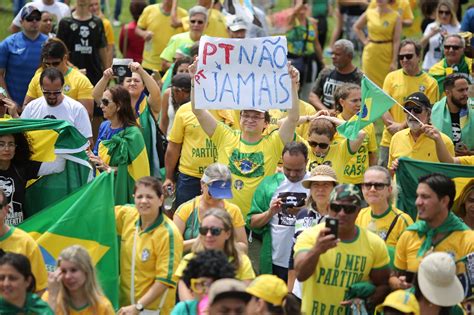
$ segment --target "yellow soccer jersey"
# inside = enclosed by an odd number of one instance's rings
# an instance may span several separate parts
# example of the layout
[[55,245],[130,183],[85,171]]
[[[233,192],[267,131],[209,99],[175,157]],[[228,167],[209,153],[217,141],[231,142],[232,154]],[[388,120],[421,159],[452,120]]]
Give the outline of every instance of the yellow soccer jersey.
[[[114,308],[110,302],[105,296],[101,296],[99,304],[95,307],[90,306],[92,305],[87,305],[81,308],[77,309],[71,306],[67,310],[69,315],[112,315],[116,314]],[[48,290],[41,297],[42,301],[48,302],[49,294]],[[54,309],[56,315],[65,315],[59,307],[55,311]]]
[[321,165],[328,165],[332,167],[336,173],[337,178],[339,183],[344,183],[340,181],[344,176],[344,170],[347,164],[350,160],[354,153],[350,151],[349,143],[347,139],[345,139],[340,142],[336,140],[332,143],[328,152],[325,157],[317,157],[313,152],[309,144],[305,141],[308,148],[308,171],[311,172],[316,166]]
[[230,201],[239,206],[245,218],[249,211],[253,193],[264,177],[274,174],[278,163],[280,160],[284,145],[277,130],[265,136],[259,141],[255,143],[249,143],[241,139],[241,132],[232,129],[219,122],[211,139],[216,145],[218,152],[218,162],[229,166],[232,176],[233,183],[232,188],[233,197]]
[[[337,246],[320,255],[318,263],[314,272],[307,280],[302,283],[302,312],[306,314],[344,314],[345,308],[339,304],[343,299],[347,289],[355,282],[369,281],[369,275],[372,270],[377,269],[388,268],[389,260],[387,249],[384,242],[379,237],[363,228],[358,228],[358,234],[355,240],[347,242],[339,242]],[[302,253],[311,250],[314,246],[317,240],[320,230],[325,227],[324,223],[310,228],[302,232],[296,241],[294,248],[295,254],[295,258]]]
[[[343,171],[341,179],[338,177],[339,182],[344,183],[359,184],[363,182],[363,175],[365,171],[369,166],[369,153],[375,153],[377,150],[377,144],[376,140],[375,131],[373,124],[370,124],[364,128],[366,135],[364,139],[362,144],[359,149],[350,159],[345,165]],[[337,132],[334,138],[336,142],[343,142],[346,138],[338,133]],[[342,115],[338,115],[338,118],[343,119]]]
[[458,157],[459,161],[460,164],[467,165],[474,165],[474,156],[460,156],[462,157]]
[[[174,306],[175,302],[176,284],[178,279],[175,275],[176,269],[182,257],[183,249],[183,239],[178,229],[170,219],[161,213],[159,215],[155,223],[144,231],[140,231],[139,225],[140,219],[138,212],[134,206],[126,205],[128,206],[116,206],[116,212],[117,232],[121,238],[120,269],[121,273],[120,278],[120,306],[126,306],[130,304],[132,250],[136,231],[138,230],[138,234],[136,237],[136,243],[134,281],[135,302],[145,294],[156,280],[168,287],[168,293],[162,295],[165,299],[162,309],[163,314],[168,314]],[[157,298],[152,304],[146,306],[146,309],[156,310],[159,306],[161,302],[161,298]]]
[[[370,231],[380,236],[388,246],[395,246],[400,236],[404,231],[407,226],[413,224],[413,221],[409,215],[398,209],[391,206],[382,214],[378,215],[373,214],[370,207],[365,208],[360,211],[356,220],[357,225]],[[399,216],[387,239],[385,241],[389,229],[393,221],[398,214]]]
[[[402,106],[407,97],[411,94],[417,92],[421,92],[425,94],[432,104],[433,104],[439,100],[439,93],[437,81],[427,73],[422,71],[417,76],[409,76],[404,73],[403,69],[399,69],[388,74],[385,79],[383,86],[383,90],[393,98]],[[394,105],[390,110],[393,120],[398,123],[406,122],[406,114],[400,106]],[[386,127],[384,129],[381,144],[381,146],[389,147],[392,136],[388,131]]]
[[48,284],[48,275],[44,260],[38,245],[30,235],[19,228],[10,226],[10,230],[0,238],[0,248],[6,252],[12,252],[26,256],[30,261],[33,274],[36,280],[36,291],[40,291],[47,288]]
[[[205,29],[203,34],[214,37],[228,38],[229,36],[227,30],[226,22],[225,17],[221,12],[215,9],[211,8],[208,11],[208,23]],[[189,31],[189,15],[181,19],[183,25],[184,31]]]
[[[175,143],[182,144],[181,156],[179,163],[179,171],[185,175],[201,178],[205,168],[209,165],[217,161],[217,151],[215,143],[209,138],[201,127],[196,117],[193,113],[191,108],[191,104],[188,103],[181,106],[176,113],[173,125],[169,135],[169,140]],[[229,111],[215,111],[210,111],[216,120],[228,124],[232,124],[233,119]]]
[[[420,135],[416,142],[411,135],[409,127],[398,132],[392,137],[389,149],[389,156],[388,167],[390,168],[393,161],[401,157],[407,157],[418,160],[432,162],[440,162],[437,155],[435,142],[424,134]],[[454,157],[454,146],[452,140],[446,135],[441,133],[441,136],[450,154]]]
[[[64,95],[68,96],[75,100],[87,99],[88,100],[93,99],[92,94],[93,86],[87,77],[75,68],[69,67],[64,77],[65,83],[63,89]],[[27,96],[35,99],[43,96],[39,81],[43,69],[39,68],[30,82],[28,87]]]
[[[239,280],[251,280],[256,277],[249,258],[246,254],[240,253],[240,263],[239,268],[236,270],[236,274],[235,278]],[[178,278],[182,278],[183,273],[186,268],[189,261],[194,258],[195,254],[190,252],[189,254],[185,255],[181,261],[177,269],[175,274]],[[232,262],[233,258],[229,258],[229,262]]]
[[[183,27],[175,28],[171,27],[171,16],[163,12],[160,8],[161,4],[154,4],[152,5],[148,5],[140,16],[136,26],[142,29],[155,33],[150,42],[146,43],[143,53],[143,59],[142,66],[145,68],[158,71],[161,71],[161,60],[160,56],[167,45],[170,38],[174,35],[184,32]],[[177,15],[179,19],[187,16],[187,11],[179,6],[177,9]]]
[[[423,257],[417,257],[417,253],[425,237],[420,238],[416,231],[404,231],[396,244],[395,259],[394,265],[398,270],[411,272],[413,273],[417,272],[420,263]],[[464,231],[454,231],[434,246],[432,251],[439,252],[448,252],[457,261],[474,251],[474,231],[470,230]],[[463,273],[465,268],[463,263],[457,263],[457,274]]]

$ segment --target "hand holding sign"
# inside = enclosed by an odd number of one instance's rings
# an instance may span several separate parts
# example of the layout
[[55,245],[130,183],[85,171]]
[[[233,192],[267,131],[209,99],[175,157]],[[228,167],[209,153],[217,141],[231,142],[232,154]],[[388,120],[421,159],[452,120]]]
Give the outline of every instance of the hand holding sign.
[[196,109],[271,109],[275,108],[282,109],[291,108],[292,96],[291,82],[297,83],[298,79],[297,70],[287,65],[287,45],[285,37],[270,37],[251,39],[228,39],[203,36],[200,42],[199,54],[200,58],[197,62],[190,66],[190,73],[194,76]]

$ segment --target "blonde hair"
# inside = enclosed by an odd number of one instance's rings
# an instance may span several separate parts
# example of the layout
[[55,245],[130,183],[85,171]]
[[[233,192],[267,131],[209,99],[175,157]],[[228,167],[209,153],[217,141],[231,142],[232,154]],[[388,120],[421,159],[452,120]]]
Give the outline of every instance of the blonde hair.
[[457,18],[456,13],[453,2],[449,0],[440,0],[437,6],[436,11],[436,16],[435,21],[438,23],[440,23],[439,10],[441,6],[445,6],[449,9],[451,18],[450,24],[453,26],[455,26],[459,25],[459,22]]
[[[224,245],[224,250],[223,250],[227,257],[232,257],[233,259],[232,263],[238,271],[241,261],[240,257],[241,253],[237,248],[237,245],[235,240],[234,229],[231,216],[227,211],[217,208],[212,208],[207,211],[203,217],[201,222],[203,222],[205,218],[212,216],[218,219],[222,222],[224,226],[224,230],[230,232],[230,237],[226,241]],[[199,237],[198,241],[194,243],[192,250],[193,253],[197,253],[206,250]]]
[[[59,255],[58,260],[58,269],[60,266],[62,261],[66,261],[74,263],[78,269],[85,273],[86,280],[83,288],[88,304],[92,306],[94,313],[97,313],[97,307],[104,295],[102,290],[96,278],[96,273],[89,254],[85,248],[79,245],[74,245],[64,249]],[[61,281],[60,288],[56,303],[56,311],[60,310],[63,314],[68,315],[70,306],[72,305],[72,298],[68,290]]]

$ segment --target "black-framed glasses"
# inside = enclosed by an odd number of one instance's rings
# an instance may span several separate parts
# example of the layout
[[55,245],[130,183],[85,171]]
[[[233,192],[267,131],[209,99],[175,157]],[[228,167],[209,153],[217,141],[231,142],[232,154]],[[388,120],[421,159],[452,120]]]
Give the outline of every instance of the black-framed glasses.
[[451,15],[451,12],[448,10],[438,10],[438,14],[441,15]]
[[462,48],[461,46],[453,45],[444,45],[444,49],[448,50],[452,49],[452,50],[456,51]]
[[199,227],[199,232],[201,235],[206,236],[210,230],[212,236],[219,236],[222,232],[225,229],[218,227]]
[[102,104],[107,107],[110,103],[111,103],[113,102],[105,98],[104,98],[102,99],[101,100],[101,104]]
[[404,107],[407,112],[412,112],[412,111],[416,114],[421,114],[423,112],[423,108],[421,106],[417,105],[408,105]]
[[414,54],[399,54],[398,57],[399,61],[401,61],[405,59],[407,60],[411,60],[413,58]]
[[338,213],[343,210],[346,214],[352,214],[356,212],[359,208],[359,207],[355,205],[339,204],[331,203],[330,205],[330,209],[334,212]]
[[43,64],[47,67],[58,67],[61,63],[63,61],[59,60],[61,61],[55,61],[49,62],[43,61]]
[[28,22],[39,21],[37,22],[41,21],[41,16],[39,15],[31,15],[27,17],[24,19]]
[[377,190],[379,191],[384,189],[386,187],[390,185],[386,183],[378,183],[368,182],[366,183],[362,183],[361,186],[366,189],[370,190],[373,186],[374,187],[376,191]]
[[196,24],[200,25],[204,24],[204,21],[200,20],[190,20],[191,25],[192,24]]
[[247,114],[241,114],[241,119],[248,120],[256,121],[260,120],[265,119],[265,116],[254,116]]
[[61,94],[62,92],[62,90],[52,91],[50,91],[42,90],[43,95],[46,96],[50,95],[57,96]]
[[320,147],[322,149],[326,149],[328,148],[330,144],[326,143],[321,143],[313,141],[308,141],[309,146],[314,147]]

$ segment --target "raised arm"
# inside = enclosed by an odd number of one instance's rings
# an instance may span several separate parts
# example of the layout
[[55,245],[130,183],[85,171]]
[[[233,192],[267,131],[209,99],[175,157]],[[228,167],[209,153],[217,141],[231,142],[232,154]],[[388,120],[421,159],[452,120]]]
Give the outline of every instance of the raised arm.
[[151,75],[146,72],[140,64],[136,62],[132,62],[129,66],[132,72],[138,73],[142,79],[145,86],[149,93],[148,100],[148,104],[156,121],[158,119],[161,108],[161,93],[158,85]]
[[96,103],[100,104],[102,97],[103,94],[109,83],[109,82],[113,77],[113,72],[112,68],[107,68],[103,73],[103,74],[102,78],[98,81],[93,90],[92,95]]
[[299,102],[298,95],[299,77],[299,73],[297,69],[289,64],[288,67],[288,71],[291,79],[292,89],[292,107],[288,111],[288,115],[286,120],[282,124],[279,130],[280,137],[285,144],[292,141],[294,137],[295,130],[297,126],[299,118]]

